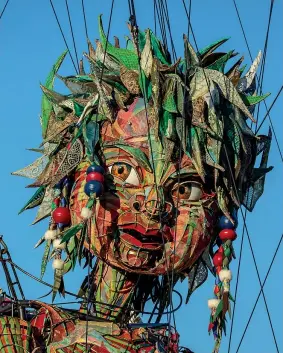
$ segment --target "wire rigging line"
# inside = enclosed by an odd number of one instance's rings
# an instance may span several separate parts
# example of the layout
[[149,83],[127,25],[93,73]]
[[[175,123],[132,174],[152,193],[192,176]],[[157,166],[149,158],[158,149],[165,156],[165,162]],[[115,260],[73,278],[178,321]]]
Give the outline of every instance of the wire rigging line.
[[[47,282],[46,282],[39,278],[33,275],[22,268],[12,261],[13,260],[5,260],[5,261],[11,264],[21,272],[27,276],[40,283],[50,288],[53,288],[53,285]],[[95,300],[91,300],[92,303],[97,303],[100,305],[112,308],[116,308],[123,309],[123,307],[116,305],[106,303]],[[78,299],[83,299],[81,300],[85,301],[85,297],[79,295],[71,292],[69,291],[65,291],[65,294],[69,295]],[[177,294],[179,295],[180,301],[179,305],[173,310],[176,311],[180,308],[181,304],[182,306],[181,294],[175,290],[173,291]],[[149,312],[143,311],[142,314],[152,314],[152,312]],[[11,294],[9,298],[12,298]]]
[[[237,15],[240,25],[245,41],[246,45],[248,49],[249,55],[252,62],[253,60],[253,59],[249,45],[244,28],[242,22],[237,5],[235,1],[236,0],[233,0],[234,5]],[[276,144],[281,157],[282,162],[283,164],[283,156],[279,143],[270,115],[268,113],[267,117],[268,116],[269,121]],[[265,101],[263,102],[267,112],[267,110],[268,110],[266,102]],[[272,0],[271,0],[272,2],[274,1]],[[258,77],[257,80],[258,82]]]
[[[266,33],[265,40],[263,55],[262,63],[260,72],[259,77],[259,93],[261,96],[262,92],[263,80],[264,76],[266,60],[268,43],[272,14],[273,9],[274,1],[272,0],[270,5],[270,9],[269,13],[267,29]],[[257,128],[261,104],[261,102],[259,102],[257,112],[256,122],[255,127],[255,131]]]
[[260,290],[253,308],[247,323],[239,344],[237,348],[236,353],[238,352],[242,343],[244,337],[246,333],[248,327],[251,320],[256,307],[260,297],[261,293],[263,293],[263,288],[269,275],[270,271],[272,267],[278,251],[280,247],[281,243],[283,239],[283,234],[282,234],[279,241],[278,245],[273,256],[272,260],[270,264],[266,275],[263,282],[262,286]]
[[172,35],[170,22],[169,15],[167,0],[161,0],[161,2],[165,16],[165,21],[166,19],[169,34],[171,46],[173,57],[173,58],[176,62],[177,58],[177,56],[176,52]]
[[76,58],[78,69],[79,71],[79,62],[77,50],[76,45],[73,29],[71,18],[71,17],[68,4],[68,0],[65,0],[65,3],[68,16],[69,23],[72,37],[73,44]]
[[0,15],[0,21],[3,15],[10,0],[7,0],[2,11]]
[[[262,288],[262,284],[258,268],[253,249],[251,241],[243,211],[241,205],[240,207],[240,212],[242,216],[244,225],[247,235],[250,248],[252,255],[253,260],[256,270],[257,275],[261,288]],[[230,174],[232,181],[235,194],[239,204],[241,204],[234,176],[232,170],[227,150],[225,140],[223,144],[223,145],[226,158],[229,169]],[[262,292],[265,305],[273,336],[273,337],[277,351],[279,353],[278,345],[277,342],[273,326],[268,307],[264,291],[262,290]],[[197,43],[195,39],[194,32],[192,28],[191,23],[190,26],[194,40],[196,48],[199,51]],[[205,75],[207,85],[209,90],[209,88],[209,83],[206,76],[205,71],[203,68],[204,77]],[[186,9],[186,4],[185,6],[184,0],[182,0],[185,8]],[[211,96],[211,94],[210,89],[209,91]],[[187,11],[186,10],[187,15],[188,15]],[[212,97],[211,98],[213,101]]]
[[89,36],[88,35],[88,31],[87,24],[86,15],[85,11],[84,0],[81,1],[83,14],[84,22],[85,33],[87,41],[88,41]]
[[55,9],[52,0],[49,0],[56,20],[62,36],[67,49],[71,59],[73,65],[77,74],[79,74],[78,70],[76,66],[72,55],[70,50],[65,36],[63,31],[59,20]]
[[[258,133],[264,122],[268,116],[273,107],[281,93],[283,89],[283,83],[282,85],[273,101],[268,109],[268,110],[263,119],[261,123],[257,129],[256,131],[256,135]],[[283,155],[282,157],[281,151],[279,151],[281,156],[282,159],[283,157]]]
[[[234,301],[232,316],[231,323],[231,327],[229,337],[228,349],[228,353],[230,353],[231,343],[233,330],[235,314],[235,310],[237,301],[238,288],[240,276],[240,271],[242,256],[243,251],[243,247],[245,231],[245,227],[243,226],[242,230],[240,247],[239,260],[237,272],[236,281],[235,293],[234,297],[235,303]],[[247,213],[247,208],[245,211],[245,219],[246,221]]]

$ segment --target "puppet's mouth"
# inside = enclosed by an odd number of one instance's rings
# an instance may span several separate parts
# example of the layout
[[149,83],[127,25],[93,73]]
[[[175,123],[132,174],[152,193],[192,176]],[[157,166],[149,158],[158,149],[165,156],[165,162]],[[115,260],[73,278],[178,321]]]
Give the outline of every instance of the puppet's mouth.
[[132,246],[135,248],[145,249],[150,250],[157,250],[162,248],[165,243],[169,241],[168,236],[164,233],[160,231],[156,231],[148,233],[142,234],[144,233],[141,233],[135,229],[126,229],[124,228],[120,230],[120,238],[122,242]]

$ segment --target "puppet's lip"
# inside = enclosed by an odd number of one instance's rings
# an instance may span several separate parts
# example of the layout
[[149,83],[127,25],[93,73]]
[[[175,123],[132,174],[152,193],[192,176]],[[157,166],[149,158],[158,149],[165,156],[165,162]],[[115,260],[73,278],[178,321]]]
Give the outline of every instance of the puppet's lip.
[[156,250],[161,248],[162,244],[158,241],[155,241],[158,239],[147,238],[139,236],[136,235],[138,234],[132,235],[128,233],[122,232],[120,234],[120,238],[123,242],[135,247],[136,248],[140,248],[148,250]]
[[151,237],[149,236],[156,237],[161,237],[161,235],[160,228],[152,229],[147,229],[140,224],[135,224],[133,227],[133,224],[128,224],[130,225],[123,225],[121,228],[127,233],[132,233],[134,232],[139,235],[143,235],[146,237]]
[[157,249],[161,248],[164,244],[165,243],[169,241],[168,237],[162,232],[158,229],[158,231],[153,231],[149,232],[141,233],[137,230],[137,227],[133,228],[128,227],[124,227],[120,229],[120,238],[125,242],[139,248],[148,249]]

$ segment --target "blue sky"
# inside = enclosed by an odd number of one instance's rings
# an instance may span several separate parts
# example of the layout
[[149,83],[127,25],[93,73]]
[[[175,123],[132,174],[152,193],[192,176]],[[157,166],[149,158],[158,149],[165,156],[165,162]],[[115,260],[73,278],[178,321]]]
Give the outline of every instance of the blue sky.
[[[34,275],[39,275],[43,248],[34,250],[33,246],[44,233],[47,226],[46,222],[30,227],[35,215],[35,210],[27,211],[18,217],[18,211],[32,194],[33,190],[25,189],[30,180],[11,176],[10,173],[30,163],[38,156],[25,148],[37,147],[41,142],[41,134],[39,120],[41,92],[38,83],[43,82],[55,60],[64,51],[65,46],[50,6],[49,1],[36,1],[32,0],[16,1],[11,0],[0,23],[0,56],[2,88],[1,93],[1,120],[2,124],[0,144],[1,182],[1,216],[0,233],[3,234],[15,262]],[[247,223],[261,277],[263,280],[282,232],[282,211],[283,207],[282,164],[276,145],[273,141],[269,163],[276,167],[266,178],[265,192],[252,214],[248,214]],[[232,37],[224,46],[225,50],[234,49],[245,56],[245,63],[251,64],[232,0],[194,0],[192,7],[192,23],[198,46],[202,47],[222,37]],[[176,314],[177,328],[181,335],[181,344],[188,347],[197,353],[206,353],[212,350],[213,338],[208,336],[207,331],[209,316],[207,301],[213,295],[213,278],[212,277],[192,296],[188,305],[184,305]],[[245,238],[231,352],[235,352],[259,290],[259,285],[247,240]],[[263,87],[263,91],[273,93],[266,101],[269,106],[282,84],[282,55],[283,51],[282,28],[283,0],[277,0],[274,5]],[[263,48],[268,17],[270,0],[238,0],[237,2],[253,57]],[[276,352],[263,301],[261,298],[239,352],[242,353],[271,353]],[[282,269],[283,252],[281,247],[265,287],[266,296],[280,351],[283,351],[282,329],[283,323],[283,315],[282,296],[283,292]],[[183,55],[182,34],[187,31],[187,22],[181,0],[168,0],[172,33],[178,56]],[[98,14],[103,13],[105,29],[108,23],[111,0],[101,2],[85,0],[89,35],[91,40],[98,38],[97,21]],[[116,35],[121,38],[128,33],[126,22],[129,18],[127,1],[123,0],[115,1],[110,33],[110,38]],[[86,45],[81,0],[70,0],[69,2],[78,52],[86,51]],[[153,6],[150,0],[136,0],[137,22],[142,29],[149,27],[153,28]],[[272,111],[271,115],[279,143],[282,149],[282,111],[283,95],[281,95]],[[36,298],[48,292],[48,289],[21,275],[21,280],[27,298]],[[54,2],[71,50],[73,50],[64,1],[58,0]],[[79,270],[66,276],[66,288],[76,292],[84,276],[83,271]],[[75,73],[68,57],[60,72],[61,76]],[[49,265],[45,279],[52,283],[53,272]],[[228,338],[224,337],[221,352],[227,352]],[[178,289],[185,295],[187,287],[186,281]],[[6,288],[2,271],[0,277],[0,286]],[[238,259],[232,263],[232,270],[236,273]],[[263,104],[260,113],[260,122],[266,111]],[[268,121],[259,132],[267,133]],[[240,236],[236,243],[236,253],[239,253]],[[242,230],[242,223],[240,219],[238,230],[239,236]],[[228,333],[230,328],[230,323],[228,319]],[[2,0],[0,6],[5,5]]]

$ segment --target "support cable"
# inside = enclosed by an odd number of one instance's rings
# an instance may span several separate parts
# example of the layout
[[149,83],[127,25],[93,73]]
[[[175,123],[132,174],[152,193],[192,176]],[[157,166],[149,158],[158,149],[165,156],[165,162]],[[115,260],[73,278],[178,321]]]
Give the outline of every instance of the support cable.
[[236,353],[239,351],[241,345],[246,332],[249,325],[254,312],[260,297],[261,293],[263,293],[263,288],[269,275],[270,271],[272,267],[278,251],[280,247],[281,243],[283,239],[283,233],[273,256],[272,260],[270,264],[266,275],[263,282],[262,286],[258,295],[255,303],[249,318],[239,344],[237,348]]
[[73,29],[71,18],[71,17],[68,4],[68,0],[65,0],[65,3],[68,16],[69,23],[71,32],[72,38],[75,54],[76,59],[77,63],[78,71],[79,69],[79,63],[77,50],[75,40]]
[[[263,124],[270,112],[274,105],[281,93],[283,89],[283,85],[282,85],[273,101],[264,117],[261,123],[257,129],[255,133],[256,134],[258,133]],[[281,151],[279,151],[281,156],[282,159],[283,157],[281,153]],[[283,159],[282,160],[283,162]]]
[[70,50],[65,36],[63,31],[59,20],[55,9],[52,0],[49,0],[56,20],[62,36],[65,44],[68,50],[68,52],[69,54],[74,67],[77,74],[79,74],[78,70],[76,66],[72,55]]
[[[275,1],[271,0],[270,7],[268,22],[267,29],[266,33],[265,40],[263,55],[262,63],[258,81],[259,81],[259,94],[262,95],[262,89],[264,76],[266,60],[268,43],[272,14],[274,2]],[[255,131],[257,128],[261,104],[261,102],[259,102],[257,112],[256,122],[255,127]]]
[[10,0],[7,0],[0,15],[0,21],[3,15]]
[[81,5],[82,3],[82,7],[84,22],[85,32],[86,38],[88,41],[89,36],[88,35],[88,31],[87,24],[86,15],[85,11],[84,0],[82,0]]
[[[231,323],[231,327],[229,337],[228,349],[228,353],[230,353],[231,344],[233,329],[234,325],[235,311],[237,300],[238,288],[240,276],[241,261],[242,259],[243,247],[245,232],[245,227],[243,226],[242,230],[240,247],[239,260],[237,272],[236,281],[235,292],[234,297],[235,303],[234,301],[232,316]],[[245,211],[245,215],[244,216],[246,221],[247,213],[247,208]]]

